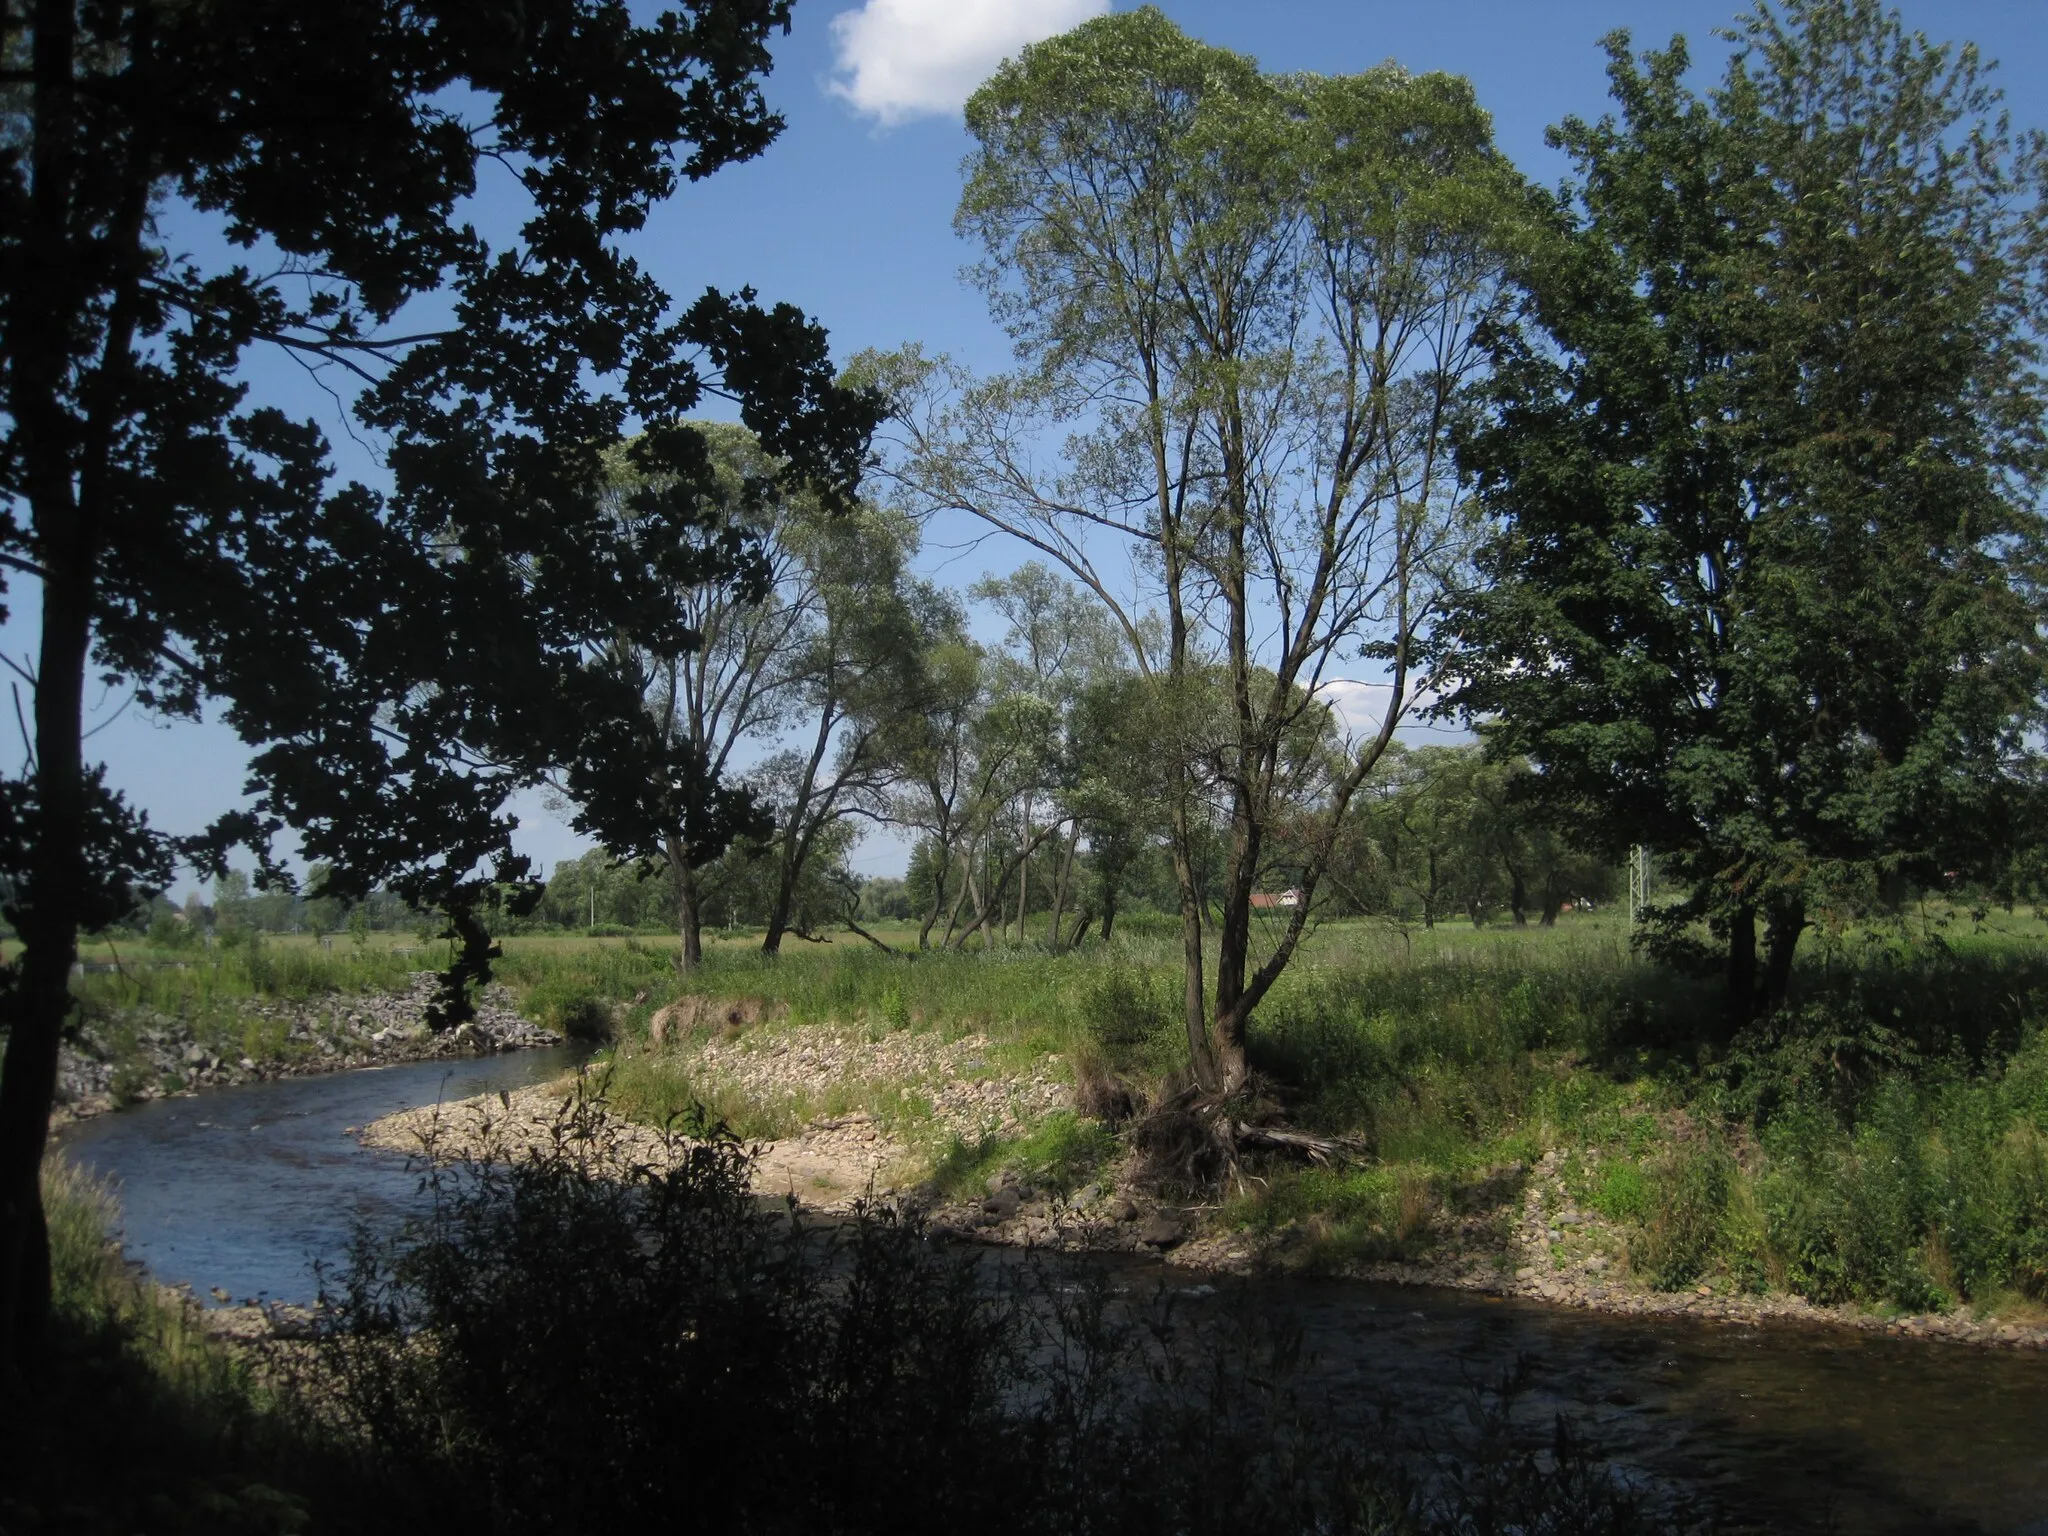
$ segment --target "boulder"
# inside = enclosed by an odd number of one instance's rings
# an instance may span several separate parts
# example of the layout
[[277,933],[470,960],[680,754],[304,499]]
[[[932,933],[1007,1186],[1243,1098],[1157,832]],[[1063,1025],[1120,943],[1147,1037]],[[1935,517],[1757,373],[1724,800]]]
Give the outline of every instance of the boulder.
[[1184,1224],[1176,1217],[1166,1212],[1155,1212],[1143,1222],[1138,1233],[1139,1241],[1144,1245],[1164,1249],[1176,1246],[1185,1239],[1186,1231]]
[[1015,1187],[1005,1187],[998,1190],[982,1203],[984,1212],[998,1221],[1006,1221],[1016,1214],[1022,1203],[1022,1196]]

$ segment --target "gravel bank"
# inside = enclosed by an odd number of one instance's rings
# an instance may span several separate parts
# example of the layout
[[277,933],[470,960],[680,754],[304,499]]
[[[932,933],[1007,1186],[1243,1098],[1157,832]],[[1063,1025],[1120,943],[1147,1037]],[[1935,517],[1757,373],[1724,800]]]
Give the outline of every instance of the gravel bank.
[[[814,1118],[799,1134],[756,1147],[755,1187],[819,1210],[842,1210],[863,1196],[891,1194],[922,1207],[937,1230],[965,1241],[1072,1251],[1154,1251],[1175,1266],[1210,1273],[1283,1272],[1317,1260],[1311,1233],[1297,1226],[1269,1233],[1217,1229],[1208,1213],[1149,1198],[1106,1179],[1065,1195],[1000,1174],[982,1198],[944,1202],[922,1179],[921,1159],[865,1112]],[[1503,1248],[1499,1224],[1479,1218],[1439,1232],[1434,1254],[1415,1262],[1355,1262],[1319,1271],[1362,1280],[1469,1290],[1623,1315],[1683,1316],[1743,1326],[1779,1319],[2009,1349],[2048,1350],[2048,1324],[1976,1319],[1963,1312],[1905,1317],[1815,1305],[1797,1297],[1730,1293],[1704,1284],[1678,1293],[1650,1290],[1628,1274],[1626,1230],[1571,1201],[1560,1156],[1553,1151],[1532,1168],[1506,1171],[1523,1180],[1520,1206]],[[849,1081],[898,1084],[927,1098],[941,1127],[968,1140],[983,1134],[1020,1135],[1046,1110],[1070,1104],[1069,1090],[1042,1064],[1029,1076],[1004,1078],[987,1072],[983,1036],[946,1042],[933,1035],[897,1031],[874,1040],[849,1032],[807,1029],[753,1033],[694,1046],[691,1070],[764,1103],[815,1104]],[[417,1153],[427,1136],[442,1156],[474,1151],[490,1140],[514,1149],[541,1134],[559,1111],[563,1089],[559,1086],[396,1115],[365,1129],[367,1142]],[[621,1125],[627,1146],[646,1156],[659,1139],[651,1130]]]
[[518,1015],[503,987],[486,989],[474,1021],[448,1033],[434,1033],[423,1022],[437,973],[415,972],[405,993],[332,995],[309,1001],[252,1000],[236,1014],[250,1034],[273,1043],[260,1057],[200,1042],[190,1021],[151,1012],[87,1021],[60,1054],[57,1122],[78,1120],[167,1094],[269,1079],[560,1044],[560,1037]]

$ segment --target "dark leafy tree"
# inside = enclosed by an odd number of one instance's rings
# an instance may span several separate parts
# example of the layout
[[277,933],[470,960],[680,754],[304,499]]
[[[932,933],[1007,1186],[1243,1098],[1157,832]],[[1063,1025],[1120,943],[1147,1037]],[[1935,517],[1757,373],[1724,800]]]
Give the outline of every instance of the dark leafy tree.
[[[780,128],[757,90],[788,0],[694,0],[639,20],[618,0],[534,0],[512,5],[0,0],[0,566],[38,591],[29,770],[0,784],[0,877],[23,948],[4,974],[5,1062],[0,1072],[0,1357],[19,1365],[47,1312],[47,1251],[37,1185],[78,931],[115,921],[186,858],[216,870],[236,840],[254,845],[270,885],[269,834],[289,825],[346,900],[385,880],[409,904],[440,907],[463,943],[443,1003],[454,1018],[492,954],[482,917],[493,893],[538,894],[510,847],[505,795],[556,768],[580,799],[630,782],[652,797],[708,797],[701,762],[665,750],[598,642],[623,628],[653,636],[678,622],[661,595],[681,579],[747,578],[742,552],[708,523],[706,452],[680,421],[710,386],[722,387],[769,450],[841,497],[851,488],[870,423],[867,402],[836,391],[822,333],[792,309],[710,291],[682,313],[618,245],[676,185],[762,151]],[[146,825],[86,757],[81,703],[88,680],[131,690],[142,708],[184,719],[210,706],[252,747],[251,808],[181,843]],[[243,366],[257,347],[274,348],[354,391],[353,416],[383,449],[387,483],[335,485],[320,429],[252,399]],[[669,489],[639,502],[623,534],[602,499],[604,454],[637,427],[636,458]],[[470,219],[484,174],[524,203],[517,227],[487,237]]]
[[2048,316],[2048,161],[2040,134],[2011,132],[1971,50],[1931,46],[1873,0],[1797,0],[1747,16],[1721,88],[1702,99],[1687,88],[1684,42],[1634,60],[1624,33],[1607,40],[1618,118],[1566,122],[1551,135],[1579,170],[1546,210],[1555,236],[1523,272],[1527,298],[1516,320],[1491,329],[1484,418],[1462,446],[1494,524],[1481,588],[1451,621],[1455,708],[1496,720],[1491,747],[1530,759],[1550,807],[1612,861],[1631,843],[1648,844],[1687,897],[1660,910],[1660,949],[1725,971],[1731,1028],[1773,1007],[1785,992],[1798,939],[1818,909],[1858,903],[1892,877],[1926,881],[1983,863],[2021,785],[2042,687],[2039,587],[2044,441],[2039,339]]

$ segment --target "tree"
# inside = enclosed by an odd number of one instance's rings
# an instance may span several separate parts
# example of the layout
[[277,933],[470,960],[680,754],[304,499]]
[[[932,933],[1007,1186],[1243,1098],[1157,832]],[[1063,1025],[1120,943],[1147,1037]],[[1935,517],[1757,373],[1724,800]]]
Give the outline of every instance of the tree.
[[1493,902],[1498,859],[1475,792],[1475,779],[1481,770],[1476,748],[1430,746],[1408,750],[1388,760],[1388,771],[1375,785],[1376,793],[1368,799],[1370,835],[1378,853],[1390,905],[1403,912],[1420,914],[1426,929],[1462,905],[1477,925]]
[[1476,765],[1470,779],[1475,835],[1508,876],[1510,909],[1516,926],[1525,926],[1532,902],[1540,909],[1540,926],[1553,927],[1567,900],[1606,900],[1612,893],[1615,872],[1611,863],[1578,847],[1544,802],[1542,788],[1526,762],[1519,759],[1502,761],[1496,758]]
[[[712,579],[733,553],[682,494],[643,506],[622,538],[603,501],[605,454],[635,425],[640,467],[700,487],[709,474],[701,438],[678,424],[719,381],[770,451],[844,497],[857,477],[872,406],[835,389],[823,334],[794,310],[712,291],[678,317],[665,293],[617,245],[676,184],[760,152],[780,128],[757,90],[787,0],[697,0],[638,24],[619,0],[531,0],[515,9],[352,0],[313,6],[0,0],[6,91],[0,155],[0,567],[40,595],[31,769],[0,784],[0,882],[24,948],[5,974],[6,1056],[0,1071],[0,1362],[18,1369],[47,1317],[47,1248],[38,1185],[78,930],[115,921],[187,857],[216,874],[233,842],[252,844],[270,885],[269,836],[288,824],[349,900],[385,879],[409,904],[442,908],[462,945],[442,998],[442,1020],[460,1016],[492,953],[482,914],[498,891],[536,899],[502,807],[508,793],[559,768],[580,799],[611,779],[707,793],[698,766],[667,753],[602,642],[674,625],[659,599],[678,578]],[[171,718],[213,707],[253,750],[250,809],[181,842],[148,827],[85,756],[82,699],[88,671]],[[354,425],[382,445],[387,484],[335,486],[320,429],[250,399],[242,365],[255,347],[274,347],[353,396]],[[526,208],[517,228],[488,237],[470,221],[480,173],[501,177]]]
[[[670,594],[680,626],[656,641],[630,645],[624,661],[638,674],[661,740],[698,767],[699,777],[726,786],[738,749],[772,738],[789,723],[819,659],[818,630],[828,620],[822,583],[829,571],[817,553],[831,543],[833,510],[787,476],[743,426],[698,424],[711,455],[719,524],[735,541],[735,555],[754,565],[743,583],[715,577],[677,585]],[[729,788],[709,806],[702,795],[662,796],[651,802],[661,818],[652,824],[637,819],[647,799],[636,787],[619,817],[588,808],[615,854],[662,860],[669,881],[680,943],[679,968],[687,972],[701,963],[703,909],[698,871],[737,838],[764,838],[770,829],[746,787]],[[640,498],[673,492],[671,481],[646,479],[621,454],[614,476],[622,511]]]
[[[1613,863],[1629,843],[1647,844],[1688,895],[1660,911],[1660,952],[1714,963],[1726,976],[1731,1029],[1783,998],[1799,938],[1817,907],[1860,904],[1888,878],[1928,879],[1985,862],[1989,830],[2009,823],[2040,709],[2043,427],[2039,340],[2048,312],[2048,159],[2040,135],[2009,132],[1972,49],[1935,48],[1872,0],[1794,0],[1747,16],[1721,87],[1703,100],[1687,89],[1684,42],[1633,60],[1625,33],[1606,41],[1619,120],[1567,121],[1551,136],[1576,162],[1577,178],[1546,204],[1550,237],[1525,263],[1520,313],[1486,334],[1494,369],[1463,453],[1493,523],[1480,585],[1445,629],[1454,708],[1495,721],[1489,745],[1534,763],[1537,793]],[[1717,958],[1689,936],[1703,922],[1719,944]]]
[[923,657],[924,707],[898,716],[885,750],[897,770],[883,814],[887,821],[922,834],[912,856],[909,878],[911,899],[923,912],[917,940],[920,951],[929,948],[932,931],[960,889],[952,884],[953,867],[961,841],[971,824],[978,797],[977,725],[986,702],[984,652],[963,634],[945,636]]
[[783,538],[802,572],[812,612],[789,647],[785,664],[792,715],[806,723],[797,743],[772,755],[750,773],[749,782],[772,809],[772,830],[766,844],[775,857],[775,897],[768,913],[762,951],[777,954],[786,931],[809,935],[809,923],[797,920],[797,899],[809,861],[829,833],[851,815],[875,815],[897,774],[888,749],[901,719],[920,711],[926,693],[920,663],[935,637],[958,626],[954,605],[940,590],[909,577],[905,566],[917,543],[914,524],[887,509],[865,505],[839,517],[785,530]]
[[[1182,921],[1183,1011],[1192,1068],[1206,1090],[1228,1094],[1244,1080],[1246,1021],[1297,950],[1344,809],[1412,701],[1414,652],[1459,546],[1458,495],[1444,432],[1460,386],[1477,360],[1471,329],[1496,299],[1500,221],[1517,185],[1464,81],[1385,67],[1358,76],[1265,77],[1250,59],[1192,41],[1151,7],[1096,19],[1005,64],[967,104],[973,149],[956,225],[986,252],[980,279],[1023,360],[1018,375],[979,383],[912,353],[881,370],[899,403],[897,483],[919,507],[972,513],[1057,565],[1108,607],[1159,699],[1155,717],[1187,728],[1157,743],[1174,776],[1166,804]],[[1282,744],[1344,665],[1363,657],[1388,675],[1391,707],[1319,785],[1285,785]],[[1308,897],[1263,955],[1253,956],[1251,902],[1282,800],[1299,836],[1298,876]],[[1196,852],[1211,785],[1228,821],[1212,990]],[[1221,731],[1206,737],[1197,694],[1210,668],[1224,680]],[[1048,472],[1037,448],[1053,429],[1073,434]]]
[[[1073,795],[1080,769],[1075,753],[1073,726],[1077,703],[1091,682],[1119,670],[1122,662],[1122,640],[1097,604],[1045,565],[1029,560],[1008,576],[987,576],[971,588],[969,595],[994,607],[1008,622],[1003,649],[995,655],[995,686],[1002,694],[1027,696],[1057,721],[1052,731],[1025,726],[1034,738],[1012,760],[1023,772],[1009,787],[1018,804],[1019,845],[1017,910],[1020,942],[1030,907],[1031,854],[1046,839],[1033,833],[1041,795],[1053,796],[1054,818],[1037,829],[1051,836],[1057,852],[1048,939],[1055,950],[1082,831]],[[990,900],[1000,905],[1003,895],[1000,885]],[[1063,843],[1057,838],[1060,827],[1068,829]]]

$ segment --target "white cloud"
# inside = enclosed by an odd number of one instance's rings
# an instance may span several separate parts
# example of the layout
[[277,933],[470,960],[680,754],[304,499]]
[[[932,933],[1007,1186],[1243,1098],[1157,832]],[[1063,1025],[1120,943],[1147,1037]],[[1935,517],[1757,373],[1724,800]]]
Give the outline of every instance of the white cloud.
[[957,112],[967,97],[1002,61],[1029,43],[1058,33],[1108,9],[1108,0],[867,0],[863,6],[833,17],[839,75],[830,83],[831,92],[886,125],[920,116]]
[[[1362,737],[1379,731],[1393,693],[1389,684],[1348,679],[1334,679],[1323,682],[1318,692],[1336,714],[1340,729],[1352,737]],[[1429,721],[1420,715],[1438,701],[1438,695],[1429,689],[1411,691],[1395,734],[1405,739],[1469,740],[1469,731],[1454,721]]]

